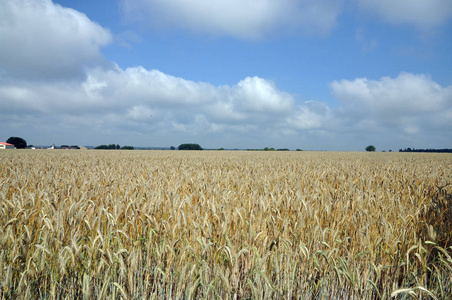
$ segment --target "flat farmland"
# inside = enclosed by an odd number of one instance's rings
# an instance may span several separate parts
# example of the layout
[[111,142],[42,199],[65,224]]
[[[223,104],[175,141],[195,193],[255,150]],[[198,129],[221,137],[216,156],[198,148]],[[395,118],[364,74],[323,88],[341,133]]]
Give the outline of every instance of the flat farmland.
[[388,299],[392,296],[401,299],[450,299],[452,292],[452,154],[395,153],[204,151],[44,150],[6,150],[0,152],[0,293],[2,299],[24,298],[63,299]]

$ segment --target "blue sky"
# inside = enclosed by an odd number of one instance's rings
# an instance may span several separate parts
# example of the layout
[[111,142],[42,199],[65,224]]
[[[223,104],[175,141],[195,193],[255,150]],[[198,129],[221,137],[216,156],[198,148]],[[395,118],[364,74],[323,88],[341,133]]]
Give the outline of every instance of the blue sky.
[[84,0],[4,0],[0,4],[0,117],[5,121],[0,128],[0,139],[21,135],[30,144],[63,144],[94,145],[115,143],[138,146],[175,146],[187,142],[195,142],[206,148],[259,148],[268,147],[296,149],[361,151],[371,143],[379,150],[407,148],[452,148],[452,58],[452,2],[447,0],[322,0],[318,1],[298,0],[219,0],[215,1],[149,0],[88,1]]

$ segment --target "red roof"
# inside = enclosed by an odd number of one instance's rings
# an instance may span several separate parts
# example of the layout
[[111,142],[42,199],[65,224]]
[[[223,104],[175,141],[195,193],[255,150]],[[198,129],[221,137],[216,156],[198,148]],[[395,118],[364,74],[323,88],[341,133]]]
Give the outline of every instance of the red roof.
[[13,146],[15,145],[3,142],[0,142],[1,145],[12,146]]

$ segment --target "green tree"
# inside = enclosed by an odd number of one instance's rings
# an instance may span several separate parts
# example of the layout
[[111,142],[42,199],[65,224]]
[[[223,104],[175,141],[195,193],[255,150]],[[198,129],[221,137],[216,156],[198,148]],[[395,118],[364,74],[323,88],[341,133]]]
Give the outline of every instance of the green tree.
[[110,150],[120,149],[120,146],[115,144],[111,144],[107,145],[100,145],[96,147],[95,148],[95,149],[99,149]]
[[178,146],[178,150],[203,150],[203,148],[198,144],[192,144],[188,143],[186,144],[182,144]]
[[27,147],[27,143],[23,138],[19,137],[11,137],[5,142],[11,144],[12,144],[18,149],[23,149]]
[[125,150],[134,150],[134,147],[132,146],[122,146],[122,148],[120,149]]
[[375,146],[371,145],[368,146],[364,149],[369,152],[375,152],[376,150]]

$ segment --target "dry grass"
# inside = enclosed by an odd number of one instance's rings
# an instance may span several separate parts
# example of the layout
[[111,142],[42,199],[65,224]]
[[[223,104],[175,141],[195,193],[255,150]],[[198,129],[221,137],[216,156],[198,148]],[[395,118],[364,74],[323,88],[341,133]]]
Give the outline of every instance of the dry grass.
[[450,299],[452,294],[452,185],[452,156],[447,154],[274,152],[89,151],[0,151],[0,294],[2,299],[24,298],[63,299],[83,298],[90,299],[245,299],[388,299],[392,296],[402,299]]

